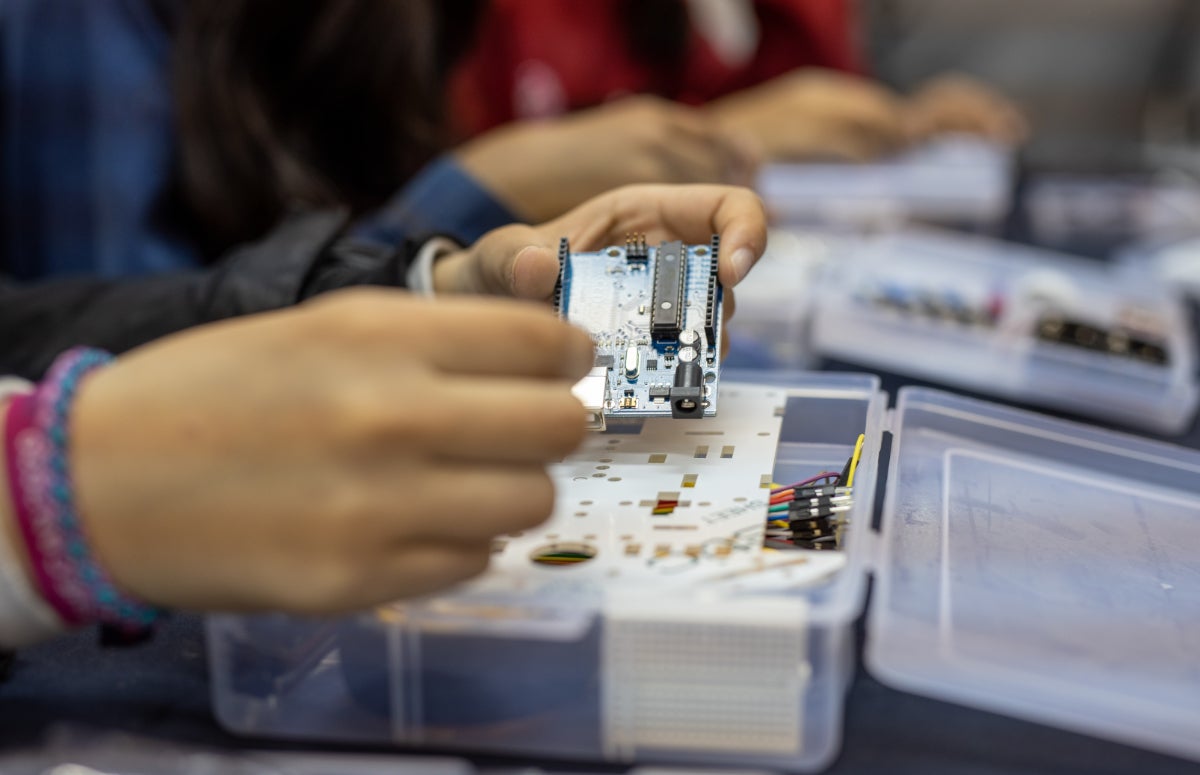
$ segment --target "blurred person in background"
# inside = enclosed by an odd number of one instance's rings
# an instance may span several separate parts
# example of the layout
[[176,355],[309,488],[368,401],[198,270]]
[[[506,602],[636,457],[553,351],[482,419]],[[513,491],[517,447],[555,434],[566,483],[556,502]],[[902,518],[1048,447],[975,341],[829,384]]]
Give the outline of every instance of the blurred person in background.
[[[429,159],[438,141],[433,8],[428,3],[219,0],[192,5],[47,2],[4,4],[5,57],[23,76],[5,68],[5,261],[16,266],[29,250],[77,258],[119,232],[128,248],[170,258],[177,243],[207,267],[131,279],[78,278],[33,285],[0,282],[0,374],[20,373],[42,382],[0,379],[0,647],[22,646],[70,627],[98,622],[133,631],[153,622],[163,609],[339,612],[441,588],[486,568],[491,537],[544,520],[554,501],[546,466],[570,452],[584,436],[583,411],[570,386],[594,365],[590,339],[545,308],[558,274],[557,241],[565,236],[585,250],[639,231],[649,240],[723,238],[718,275],[727,288],[737,284],[766,248],[766,215],[752,191],[718,186],[632,186],[615,189],[541,226],[510,225],[459,244],[388,212],[388,197]],[[106,30],[140,36],[176,23],[175,109],[164,109],[160,79],[118,78],[139,70],[94,36]],[[487,491],[503,501],[467,527],[428,515]],[[322,291],[363,283],[405,286],[435,300],[396,290],[348,290],[282,310]],[[115,359],[97,350],[73,349],[45,364],[67,345],[113,343],[116,350],[166,337]],[[403,195],[431,217],[442,217],[437,199],[426,189]],[[57,46],[28,46],[10,35],[34,25]],[[77,56],[91,53],[104,72],[80,71]]]
[[[595,248],[634,230],[665,237],[664,224],[688,225],[676,238],[708,240],[724,194],[687,194],[661,188],[635,189],[592,201],[564,220],[481,240],[482,235],[517,219],[447,156],[437,156],[442,145],[440,75],[454,58],[461,30],[439,33],[470,0],[437,3],[360,0],[342,3],[224,0],[193,4],[152,0],[94,3],[77,0],[20,0],[0,6],[3,47],[3,207],[0,298],[0,371],[38,377],[58,352],[85,343],[118,352],[191,325],[284,307],[330,289],[361,284],[409,286],[424,292],[478,291],[548,299],[557,269],[552,250],[518,257],[522,248],[554,246],[561,235]],[[732,287],[762,250],[744,243],[728,249],[722,277]],[[56,275],[74,276],[33,288],[12,283]],[[452,247],[476,244],[456,259]]]
[[897,92],[867,77],[857,39],[858,21],[848,0],[489,0],[469,53],[450,74],[451,117],[460,135],[476,139],[458,152],[464,167],[519,213],[531,218],[550,217],[607,185],[644,180],[747,182],[755,164],[764,161],[829,160],[867,161],[896,152],[940,132],[969,132],[1009,144],[1023,140],[1026,126],[1018,110],[997,92],[966,76],[929,74],[920,85]]
[[1146,161],[1147,146],[1188,146],[1200,142],[1200,4],[1190,0],[976,0],[871,0],[863,3],[873,72],[895,89],[909,89],[951,66],[1013,97],[1028,117],[1032,133],[1025,157],[1034,169],[1109,172],[1139,169]]

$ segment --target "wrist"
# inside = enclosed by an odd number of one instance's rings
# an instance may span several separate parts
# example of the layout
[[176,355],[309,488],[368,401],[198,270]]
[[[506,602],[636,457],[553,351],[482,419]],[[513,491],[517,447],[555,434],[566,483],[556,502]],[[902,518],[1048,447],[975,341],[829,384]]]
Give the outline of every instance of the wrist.
[[34,392],[15,399],[8,408],[4,432],[5,462],[13,519],[21,539],[16,545],[26,553],[31,580],[42,598],[68,626],[97,622],[130,630],[151,624],[159,612],[117,590],[107,572],[98,564],[77,508],[70,454],[72,443],[72,417],[77,391],[90,374],[110,361],[112,357],[94,350],[79,349],[61,356],[51,368],[47,377]]

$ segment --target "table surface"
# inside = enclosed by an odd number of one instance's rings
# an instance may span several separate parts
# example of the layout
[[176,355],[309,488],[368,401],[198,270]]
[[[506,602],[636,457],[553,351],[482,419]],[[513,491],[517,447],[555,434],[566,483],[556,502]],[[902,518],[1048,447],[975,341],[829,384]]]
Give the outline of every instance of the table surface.
[[[227,751],[297,746],[235,737],[217,726],[210,709],[203,630],[198,616],[178,616],[169,621],[150,643],[128,648],[100,648],[93,633],[78,633],[19,653],[9,679],[0,685],[0,751],[35,742],[56,725],[69,722],[93,730],[130,732],[161,740]],[[1200,772],[1200,765],[1118,744],[898,691],[879,683],[864,668],[860,659],[845,705],[844,741],[841,754],[828,773],[943,773],[993,775],[1004,773],[1163,773]],[[481,771],[524,771],[533,766],[548,772],[620,772],[625,768],[501,759],[477,759]],[[1200,450],[1199,423],[1186,434],[1168,440]],[[891,393],[906,384],[929,384],[885,373],[883,386]],[[853,370],[854,365],[825,362],[824,369]],[[864,631],[862,620],[857,623],[859,654]]]

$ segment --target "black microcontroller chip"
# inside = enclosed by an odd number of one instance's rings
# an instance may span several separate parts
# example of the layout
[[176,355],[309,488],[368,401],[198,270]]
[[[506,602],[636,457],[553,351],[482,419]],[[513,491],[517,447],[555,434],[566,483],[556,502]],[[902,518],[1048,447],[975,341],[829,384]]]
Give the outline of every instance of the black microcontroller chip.
[[683,298],[686,269],[683,258],[683,243],[678,241],[661,244],[656,254],[655,263],[651,321],[651,335],[656,339],[666,339],[673,340],[679,336],[683,320]]

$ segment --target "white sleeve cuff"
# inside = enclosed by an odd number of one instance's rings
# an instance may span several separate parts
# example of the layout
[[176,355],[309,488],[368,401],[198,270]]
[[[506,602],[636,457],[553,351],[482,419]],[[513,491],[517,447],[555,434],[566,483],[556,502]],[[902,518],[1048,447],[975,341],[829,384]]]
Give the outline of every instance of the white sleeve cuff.
[[406,275],[406,285],[411,292],[426,296],[434,296],[433,264],[437,259],[461,248],[454,241],[447,238],[439,237],[428,240],[421,248],[416,258],[410,266]]
[[32,391],[34,387],[33,384],[25,380],[12,377],[0,376],[0,401],[3,401],[12,396]]
[[[0,529],[0,646],[12,649],[27,646],[60,633],[66,629],[64,624],[50,607],[39,595],[23,571],[19,555],[20,548],[11,546],[7,532]],[[0,403],[14,395],[27,392],[33,388],[31,384],[22,380],[0,377]]]

